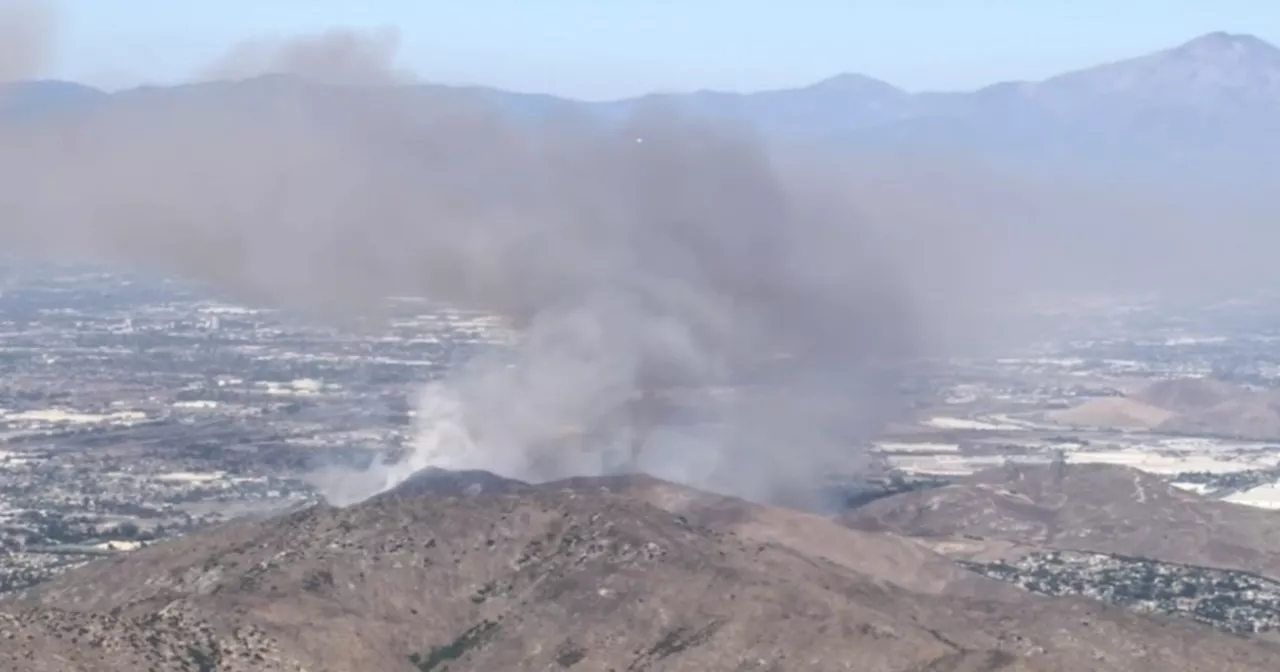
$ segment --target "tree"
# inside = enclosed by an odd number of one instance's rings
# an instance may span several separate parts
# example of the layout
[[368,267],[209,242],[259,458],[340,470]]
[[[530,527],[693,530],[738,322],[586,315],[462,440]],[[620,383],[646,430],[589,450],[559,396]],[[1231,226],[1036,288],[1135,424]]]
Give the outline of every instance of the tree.
[[139,529],[137,525],[131,522],[126,522],[116,526],[116,531],[117,535],[124,539],[136,539],[139,533]]

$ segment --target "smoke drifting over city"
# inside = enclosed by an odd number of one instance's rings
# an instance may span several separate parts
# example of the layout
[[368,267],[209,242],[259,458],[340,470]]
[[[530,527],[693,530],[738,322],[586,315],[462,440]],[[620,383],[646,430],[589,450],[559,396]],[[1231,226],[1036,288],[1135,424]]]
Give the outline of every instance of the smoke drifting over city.
[[[394,71],[387,37],[338,32],[294,42],[238,48],[212,71],[246,76],[284,72],[306,77],[189,88],[163,98],[146,90],[127,92],[92,115],[29,125],[5,141],[17,145],[5,155],[6,237],[37,245],[53,256],[110,260],[217,284],[254,300],[331,314],[367,310],[387,295],[418,295],[446,305],[495,311],[525,331],[513,363],[478,361],[423,391],[420,444],[401,466],[339,482],[338,500],[368,495],[425,466],[482,468],[535,481],[637,468],[766,501],[806,489],[826,473],[857,468],[856,448],[883,411],[876,373],[912,350],[912,317],[882,250],[833,184],[788,179],[749,136],[681,120],[657,111],[608,130],[572,118],[518,127],[442,92],[372,87],[404,79]],[[773,395],[701,403],[697,434],[638,419],[677,391],[766,382]],[[355,91],[317,86],[326,79],[361,87]]]
[[[0,130],[3,234],[10,244],[57,259],[111,261],[213,284],[248,300],[336,317],[374,310],[386,295],[418,295],[443,305],[493,311],[522,329],[523,339],[510,358],[474,361],[421,391],[419,442],[402,462],[326,479],[333,502],[352,502],[387,489],[422,467],[474,468],[534,481],[638,469],[685,483],[758,500],[818,506],[805,498],[826,475],[862,468],[861,446],[893,412],[893,367],[936,339],[940,315],[975,308],[974,289],[991,278],[960,272],[970,239],[999,247],[994,228],[1017,218],[1017,208],[1004,208],[1005,219],[980,220],[968,203],[940,201],[918,174],[896,190],[883,189],[886,171],[850,186],[852,173],[817,161],[779,160],[744,130],[698,123],[657,108],[610,127],[570,117],[512,123],[452,89],[386,86],[410,79],[395,67],[395,35],[334,31],[314,38],[240,45],[197,78],[247,80],[122,92],[88,112],[68,114]],[[39,71],[44,25],[5,20],[0,75],[15,80]],[[678,405],[692,417],[668,422],[666,408],[693,392],[698,401]]]

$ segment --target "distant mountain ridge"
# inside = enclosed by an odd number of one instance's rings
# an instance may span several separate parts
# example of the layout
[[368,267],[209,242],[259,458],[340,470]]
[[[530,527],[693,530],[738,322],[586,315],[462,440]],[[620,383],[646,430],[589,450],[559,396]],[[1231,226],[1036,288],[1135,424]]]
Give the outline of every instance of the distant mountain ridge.
[[[527,119],[568,112],[606,120],[620,118],[644,106],[661,105],[692,116],[746,124],[773,141],[861,151],[917,151],[968,154],[1000,161],[1126,170],[1134,167],[1185,168],[1220,175],[1224,166],[1243,176],[1280,163],[1280,49],[1252,35],[1214,32],[1162,51],[1073,71],[1036,82],[1001,82],[970,92],[907,92],[875,78],[846,72],[800,88],[743,93],[706,90],[684,93],[660,93],[607,102],[584,102],[543,94],[518,93],[483,87],[416,86],[485,101],[514,117]],[[139,90],[110,94],[78,84],[42,80],[0,86],[0,119],[87,108]],[[151,93],[172,90],[153,86]]]
[[102,102],[109,98],[110,94],[87,85],[55,80],[36,80],[8,83],[0,83],[0,120],[14,120],[42,116],[66,110],[82,109],[97,102]]

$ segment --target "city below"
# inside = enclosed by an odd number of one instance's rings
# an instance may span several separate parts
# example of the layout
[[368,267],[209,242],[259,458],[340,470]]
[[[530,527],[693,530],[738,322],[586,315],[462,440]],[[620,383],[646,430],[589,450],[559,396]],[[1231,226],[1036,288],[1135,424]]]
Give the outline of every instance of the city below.
[[[5,377],[0,410],[0,590],[16,591],[104,555],[118,554],[232,518],[270,516],[319,502],[318,475],[397,460],[414,438],[414,391],[464,360],[511,344],[516,336],[495,317],[444,310],[414,299],[390,299],[378,318],[336,328],[211,299],[186,286],[90,269],[17,274],[0,297],[0,361]],[[923,362],[900,389],[912,408],[870,446],[882,468],[844,487],[849,507],[899,492],[936,487],[977,472],[1012,465],[1120,465],[1155,475],[1174,486],[1225,502],[1266,509],[1280,507],[1280,408],[1273,402],[1280,367],[1270,350],[1280,331],[1255,323],[1256,305],[1238,304],[1175,306],[1132,300],[1053,307],[1058,315],[1072,314],[1068,327],[1017,356]]]

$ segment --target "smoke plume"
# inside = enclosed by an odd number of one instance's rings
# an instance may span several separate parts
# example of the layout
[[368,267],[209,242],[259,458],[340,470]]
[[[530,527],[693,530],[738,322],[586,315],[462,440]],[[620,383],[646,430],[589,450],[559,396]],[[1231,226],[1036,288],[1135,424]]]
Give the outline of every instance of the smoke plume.
[[17,81],[40,75],[51,57],[56,23],[54,13],[47,2],[36,0],[0,0],[0,84]]
[[[1052,210],[1045,199],[1034,207],[976,188],[970,171],[866,170],[766,150],[747,130],[694,122],[660,109],[645,110],[626,122],[603,124],[566,115],[512,122],[461,92],[442,88],[381,85],[405,81],[394,65],[394,35],[336,32],[304,40],[242,45],[204,73],[214,83],[122,92],[77,114],[0,130],[0,230],[9,244],[57,258],[110,260],[217,284],[249,300],[337,316],[373,310],[388,295],[419,295],[443,305],[486,310],[506,317],[524,336],[509,357],[477,360],[421,391],[419,440],[405,460],[331,482],[334,501],[351,502],[389,488],[422,467],[480,468],[531,481],[640,469],[685,483],[763,501],[815,507],[814,488],[828,475],[861,469],[868,459],[861,446],[893,412],[894,366],[956,327],[1013,275],[970,273],[969,257],[992,259],[1006,252],[1018,224]],[[1053,265],[1041,257],[1025,264],[1026,271]],[[20,73],[19,57],[3,70]]]
[[79,115],[6,133],[2,163],[6,238],[59,257],[108,259],[219,284],[251,300],[340,315],[371,308],[387,295],[419,295],[441,304],[500,313],[524,333],[511,361],[476,361],[422,392],[420,442],[405,462],[341,481],[335,499],[355,499],[392,486],[420,466],[470,467],[533,480],[638,469],[761,500],[796,499],[825,474],[860,468],[860,445],[883,412],[879,376],[913,348],[913,325],[886,250],[859,221],[837,182],[787,174],[747,132],[701,125],[655,109],[608,128],[570,117],[515,124],[443,88],[323,86],[319,82],[386,84],[403,80],[392,66],[390,37],[337,32],[295,42],[241,46],[208,73],[218,79],[272,73],[299,75],[125,92]]
[[404,83],[411,79],[410,73],[398,69],[394,63],[399,44],[399,33],[393,28],[384,28],[376,31],[358,31],[347,29],[334,29],[315,35],[292,40],[256,39],[239,44],[205,71],[200,79],[213,80],[237,80],[255,76],[274,74],[292,74],[319,83],[338,85],[362,85]]

